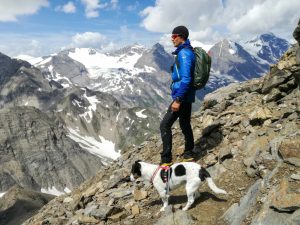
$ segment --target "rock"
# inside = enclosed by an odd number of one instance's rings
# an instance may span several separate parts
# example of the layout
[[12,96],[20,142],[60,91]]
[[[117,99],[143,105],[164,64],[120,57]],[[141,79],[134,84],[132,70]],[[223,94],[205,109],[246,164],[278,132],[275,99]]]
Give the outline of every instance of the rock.
[[298,25],[295,29],[293,33],[293,36],[300,46],[300,19],[298,22]]
[[138,205],[134,205],[131,209],[132,215],[136,215],[140,213],[140,209],[139,209]]
[[296,210],[298,211],[295,211],[289,219],[289,221],[291,225],[299,225],[300,223],[300,210]]
[[291,179],[296,180],[300,180],[300,174],[292,174],[291,177]]
[[269,94],[268,94],[263,97],[263,102],[266,103],[274,101],[278,101],[280,99],[284,96],[280,90],[276,88],[275,88],[271,90]]
[[169,224],[180,225],[190,225],[194,224],[194,222],[192,218],[187,212],[180,210],[174,213],[170,213],[167,215],[160,218],[154,225],[165,225]]
[[259,120],[262,121],[266,120],[270,118],[272,118],[272,114],[270,110],[266,107],[261,107],[259,106],[255,108],[252,113],[250,113],[249,117],[250,121],[250,125],[251,124],[255,121]]
[[299,224],[294,224],[289,222],[288,220],[291,215],[287,213],[279,213],[267,207],[264,208],[264,209],[259,212],[255,218],[253,218],[251,225],[297,225]]
[[298,135],[296,137],[283,140],[279,148],[279,151],[284,161],[288,162],[297,166],[300,166],[300,139]]
[[223,148],[221,148],[219,152],[219,158],[222,162],[223,161],[225,160],[233,157],[231,150],[231,148],[227,147]]
[[263,94],[267,94],[268,93],[274,88],[285,82],[289,77],[290,74],[277,68],[278,67],[274,67],[271,70],[271,71],[265,78],[262,86],[262,90],[261,90]]
[[283,179],[280,184],[278,192],[274,192],[276,193],[272,196],[271,208],[272,207],[280,211],[288,212],[292,212],[300,208],[300,194],[296,193],[289,193],[289,184],[287,180],[285,179]]
[[69,203],[73,201],[73,198],[69,197],[65,197],[67,198],[64,198],[63,203]]
[[109,196],[116,199],[122,198],[126,196],[131,195],[132,191],[129,189],[114,189],[114,190]]
[[105,220],[108,216],[110,216],[113,211],[113,209],[115,208],[104,205],[95,206],[97,205],[92,205],[92,206],[85,210],[84,213],[89,216],[92,216],[96,218],[101,220]]
[[91,224],[95,225],[100,223],[101,222],[93,217],[91,217],[83,215],[75,215],[72,219],[71,217],[71,221],[76,221],[80,224]]
[[285,138],[281,136],[278,137],[275,137],[277,138],[271,140],[269,144],[269,146],[270,152],[274,160],[275,159],[277,161],[282,161],[281,157],[280,157],[278,152],[279,150],[279,145],[280,147],[282,140]]
[[209,154],[204,160],[204,162],[207,166],[211,166],[217,163],[218,162],[217,158],[218,157],[213,154]]
[[126,218],[128,216],[124,213],[126,212],[120,212],[118,213],[113,215],[107,218],[113,222],[116,222],[121,221],[121,220]]
[[142,200],[147,198],[148,194],[147,191],[139,190],[135,189],[133,193],[134,197],[135,200],[138,201]]
[[252,208],[256,203],[256,199],[260,189],[261,182],[262,180],[260,179],[255,182],[249,189],[247,193],[244,197],[242,197],[239,203],[234,203],[225,213],[222,217],[226,223],[226,224],[231,225],[238,225],[242,224],[242,223]]

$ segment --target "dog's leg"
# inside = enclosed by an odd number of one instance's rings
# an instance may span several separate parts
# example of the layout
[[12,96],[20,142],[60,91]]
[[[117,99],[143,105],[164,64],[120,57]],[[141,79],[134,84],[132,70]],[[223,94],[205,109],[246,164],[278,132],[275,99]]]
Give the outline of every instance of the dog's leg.
[[195,196],[198,190],[197,190],[199,186],[199,183],[197,182],[190,182],[186,184],[186,191],[188,200],[186,205],[183,209],[183,211],[185,211],[189,209],[194,202],[195,200]]
[[163,190],[165,189],[161,190],[160,189],[159,194],[163,202],[163,206],[160,210],[161,212],[165,210],[165,209],[168,205],[168,197],[165,190]]
[[200,193],[197,189],[194,194],[194,199],[196,200],[200,197]]

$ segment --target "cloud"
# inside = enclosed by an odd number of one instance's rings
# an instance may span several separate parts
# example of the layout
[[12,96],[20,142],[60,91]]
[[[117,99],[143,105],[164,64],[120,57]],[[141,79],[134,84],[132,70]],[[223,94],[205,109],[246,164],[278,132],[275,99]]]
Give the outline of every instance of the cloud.
[[28,0],[16,1],[0,0],[0,6],[1,4],[0,11],[0,22],[17,21],[19,16],[30,15],[35,14],[40,8],[49,6],[49,4],[48,0]]
[[139,7],[139,3],[137,0],[134,4],[130,5],[129,5],[126,7],[127,11],[134,11]]
[[75,13],[76,11],[76,7],[72,1],[69,1],[67,4],[58,6],[54,9],[57,11],[60,11],[66,13]]
[[118,4],[118,0],[111,0],[111,8],[113,9],[117,9]]
[[99,10],[108,6],[108,3],[100,4],[100,0],[81,0],[82,3],[85,7],[85,13],[87,18],[94,18],[99,16]]
[[107,45],[107,37],[101,34],[102,33],[92,32],[87,32],[83,33],[78,33],[72,37],[72,41],[70,47],[80,47],[97,48],[103,48],[103,46]]
[[268,32],[273,32],[281,37],[289,38],[297,22],[299,16],[300,0],[255,0],[251,1],[229,0],[225,1],[213,0],[185,0],[182,8],[182,0],[156,0],[155,5],[146,8],[140,12],[142,19],[141,25],[149,31],[166,33],[170,33],[175,26],[181,25],[185,25],[190,29],[192,37],[205,42],[213,42],[220,39],[233,37],[240,38],[252,36]]
[[43,34],[39,33],[21,34],[11,33],[7,33],[0,37],[0,52],[1,52],[12,57],[22,54],[28,55],[36,57],[39,56],[43,56],[59,51],[61,48],[61,46],[66,46],[70,41],[71,34],[67,33],[45,33]]

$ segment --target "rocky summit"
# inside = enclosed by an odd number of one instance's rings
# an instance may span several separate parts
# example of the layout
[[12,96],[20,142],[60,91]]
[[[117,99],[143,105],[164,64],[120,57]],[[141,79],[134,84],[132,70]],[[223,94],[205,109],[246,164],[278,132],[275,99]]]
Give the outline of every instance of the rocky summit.
[[[207,95],[201,107],[192,117],[192,124],[196,144],[195,151],[197,162],[207,168],[218,186],[228,192],[227,196],[215,195],[209,190],[206,184],[200,187],[201,194],[191,209],[186,212],[181,211],[182,206],[186,201],[186,195],[183,188],[173,192],[170,201],[171,205],[165,213],[158,212],[162,204],[157,192],[150,183],[137,182],[133,183],[129,181],[130,169],[133,162],[138,159],[149,162],[156,163],[160,162],[160,153],[162,149],[162,144],[158,135],[152,137],[137,147],[131,147],[115,162],[107,166],[94,177],[88,180],[70,193],[56,198],[43,207],[35,216],[26,221],[23,225],[48,224],[103,224],[131,224],[158,225],[165,224],[236,225],[268,225],[272,224],[289,225],[300,225],[300,78],[300,52],[299,45],[297,44],[288,50],[277,64],[271,67],[270,72],[261,78],[230,85]],[[173,129],[174,143],[173,157],[176,161],[184,148],[183,137],[178,125]]]

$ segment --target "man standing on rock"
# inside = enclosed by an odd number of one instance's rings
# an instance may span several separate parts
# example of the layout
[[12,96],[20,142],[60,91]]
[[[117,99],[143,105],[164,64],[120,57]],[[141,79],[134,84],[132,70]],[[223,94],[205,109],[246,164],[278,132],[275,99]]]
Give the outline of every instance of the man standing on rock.
[[192,47],[188,38],[189,32],[185,26],[178,26],[173,29],[171,39],[176,50],[172,54],[176,55],[175,63],[173,64],[171,76],[172,80],[171,90],[173,100],[168,109],[160,125],[161,136],[163,144],[163,150],[161,154],[161,166],[168,166],[172,164],[172,133],[171,128],[175,121],[179,118],[179,123],[185,138],[185,149],[183,155],[183,161],[193,161],[194,138],[191,126],[191,116],[192,104],[195,100],[195,90],[192,85],[193,80],[192,75],[194,71],[195,57]]

